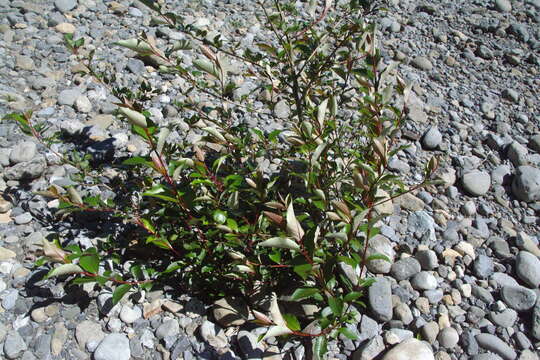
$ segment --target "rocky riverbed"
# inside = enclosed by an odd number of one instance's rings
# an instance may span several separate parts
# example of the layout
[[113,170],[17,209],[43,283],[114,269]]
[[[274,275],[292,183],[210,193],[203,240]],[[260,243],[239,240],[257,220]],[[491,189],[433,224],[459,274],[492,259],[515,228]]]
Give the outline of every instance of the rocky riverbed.
[[[368,270],[378,278],[366,296],[368,308],[349,329],[360,337],[358,342],[342,338],[330,342],[328,359],[383,360],[477,359],[535,360],[540,342],[540,0],[454,0],[434,1],[390,0],[387,11],[376,16],[385,62],[399,61],[402,77],[414,83],[408,122],[401,136],[413,144],[389,163],[393,171],[411,182],[418,181],[424,161],[437,153],[443,160],[439,176],[445,183],[394,200],[380,234],[372,242],[370,252],[386,254],[393,262],[371,262]],[[91,234],[52,217],[57,204],[33,193],[53,185],[70,186],[73,168],[60,165],[54,153],[22,134],[12,122],[0,122],[0,282],[0,356],[9,359],[84,359],[107,360],[148,359],[305,359],[303,342],[256,341],[263,330],[246,321],[241,301],[223,299],[217,309],[193,297],[167,289],[138,294],[111,307],[111,293],[88,285],[66,288],[60,283],[41,280],[44,272],[32,266],[43,237],[53,231],[84,246],[94,241]],[[113,116],[115,97],[91,78],[77,73],[79,58],[65,47],[63,37],[67,32],[86,41],[81,53],[95,49],[103,69],[110,63],[118,82],[126,86],[147,81],[162,92],[152,100],[151,114],[158,123],[180,122],[181,115],[172,104],[181,94],[185,85],[111,45],[113,41],[133,37],[140,29],[156,36],[161,45],[185,38],[183,34],[160,28],[151,23],[149,10],[135,0],[0,0],[0,115],[32,109],[36,118],[75,137],[81,134],[92,141],[80,145],[96,157],[116,157],[143,152],[145,147]],[[266,33],[256,17],[257,3],[249,0],[176,0],[173,7],[190,23],[231,37],[241,35],[244,48],[265,40]],[[246,119],[249,124],[269,131],[280,126],[273,118],[289,116],[287,104],[279,104],[273,117],[260,116]],[[235,96],[251,93],[258,85],[245,80]],[[52,145],[56,152],[70,151],[70,144]],[[198,133],[187,133],[186,138],[196,140]]]

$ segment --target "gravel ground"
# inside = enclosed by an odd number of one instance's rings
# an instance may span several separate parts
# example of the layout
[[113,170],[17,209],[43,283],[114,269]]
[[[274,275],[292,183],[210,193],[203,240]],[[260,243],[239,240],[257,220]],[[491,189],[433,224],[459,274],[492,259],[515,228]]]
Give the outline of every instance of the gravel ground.
[[[372,242],[370,251],[387,255],[394,263],[371,263],[368,270],[378,278],[367,295],[368,309],[350,329],[359,335],[359,341],[341,339],[330,342],[328,359],[382,360],[475,359],[537,360],[540,346],[540,95],[540,0],[473,0],[435,1],[391,0],[387,11],[377,17],[386,61],[399,61],[401,76],[414,83],[408,123],[401,136],[414,145],[398,154],[390,168],[410,181],[418,180],[424,160],[438,153],[443,159],[443,186],[426,189],[395,200],[379,236]],[[6,359],[93,359],[97,360],[156,359],[305,359],[305,349],[299,341],[256,343],[262,330],[237,317],[231,323],[228,311],[217,311],[187,294],[179,295],[169,289],[138,294],[111,308],[111,293],[88,286],[67,288],[41,279],[43,272],[32,267],[41,239],[52,231],[83,245],[95,242],[95,233],[69,227],[61,221],[51,221],[56,204],[32,192],[46,189],[50,184],[69,185],[72,168],[60,165],[52,152],[21,134],[13,123],[1,122],[0,129],[0,231],[0,352]],[[82,133],[89,141],[74,144],[98,157],[117,157],[144,152],[144,147],[113,116],[115,98],[106,89],[85,76],[76,73],[78,60],[63,44],[64,32],[87,41],[80,54],[96,49],[103,70],[108,66],[118,72],[118,83],[128,86],[145,80],[163,92],[150,101],[153,118],[162,123],[182,120],[171,102],[182,97],[183,82],[159,74],[156,69],[110,45],[113,41],[134,36],[141,29],[157,37],[160,45],[184,38],[182,34],[155,28],[145,7],[132,0],[0,0],[0,114],[33,109],[37,119],[78,138]],[[254,15],[256,2],[243,0],[213,1],[176,1],[173,6],[190,22],[230,37],[241,35],[244,48],[264,39],[266,34]],[[276,107],[275,115],[262,113],[244,120],[269,131],[281,125],[274,118],[287,117],[287,105]],[[245,80],[235,96],[251,93],[257,85]],[[243,308],[241,303],[222,300],[233,309]],[[59,153],[70,150],[68,144],[54,146]],[[187,133],[186,141],[196,141],[197,133]]]

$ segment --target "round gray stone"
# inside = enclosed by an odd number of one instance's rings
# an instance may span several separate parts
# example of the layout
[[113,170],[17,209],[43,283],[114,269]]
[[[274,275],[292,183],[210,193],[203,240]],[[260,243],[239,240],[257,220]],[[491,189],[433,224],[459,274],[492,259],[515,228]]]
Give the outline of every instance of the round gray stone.
[[489,173],[482,171],[474,170],[464,174],[462,178],[462,184],[464,189],[469,195],[474,196],[481,196],[485,194],[489,191],[491,184],[491,178]]
[[509,12],[512,10],[512,6],[510,1],[508,0],[495,0],[495,8],[500,12]]
[[442,135],[439,130],[436,126],[429,128],[425,133],[422,138],[422,145],[424,149],[429,150],[433,150],[437,148],[440,144],[442,141]]
[[531,288],[538,288],[540,284],[540,261],[537,257],[530,253],[526,251],[520,251],[516,257],[516,272],[519,278],[524,282]]
[[517,198],[522,201],[531,202],[540,200],[540,169],[530,166],[521,166],[517,168],[516,174],[512,183],[512,191],[514,195]]
[[77,5],[77,0],[55,0],[54,3],[55,7],[61,12],[66,12],[70,11],[76,7]]
[[454,348],[457,344],[459,340],[459,336],[457,330],[451,327],[446,327],[439,332],[438,339],[440,345],[445,348],[449,349]]

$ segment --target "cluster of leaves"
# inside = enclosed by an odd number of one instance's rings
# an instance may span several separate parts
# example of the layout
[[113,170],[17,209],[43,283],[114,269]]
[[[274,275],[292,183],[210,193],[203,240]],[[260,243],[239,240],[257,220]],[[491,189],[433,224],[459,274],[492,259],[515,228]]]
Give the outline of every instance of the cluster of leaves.
[[[374,26],[365,19],[376,7],[369,1],[325,1],[323,8],[311,1],[301,10],[292,1],[261,1],[262,20],[272,39],[240,53],[238,46],[183,22],[182,18],[165,10],[157,1],[143,0],[157,15],[155,21],[186,34],[190,40],[180,41],[165,49],[160,49],[155,39],[142,33],[140,38],[118,41],[116,45],[132,50],[140,57],[152,59],[162,72],[181,77],[190,85],[185,101],[176,103],[180,110],[191,115],[184,120],[205,136],[196,144],[172,143],[168,139],[175,126],[159,127],[144,108],[151,88],[147,85],[135,92],[111,88],[120,100],[118,116],[127,120],[134,135],[139,137],[148,147],[147,155],[131,157],[115,168],[120,173],[131,171],[130,180],[133,202],[121,203],[95,196],[83,196],[85,187],[51,188],[45,195],[59,199],[62,214],[77,211],[106,212],[137,227],[136,236],[119,250],[119,243],[111,236],[107,250],[45,242],[43,261],[61,263],[51,268],[48,277],[77,273],[74,283],[95,282],[103,286],[115,286],[114,303],[134,287],[146,289],[169,279],[203,291],[210,297],[237,295],[249,302],[258,323],[269,326],[266,336],[291,335],[314,339],[314,354],[319,357],[326,353],[326,339],[340,335],[355,338],[346,326],[364,306],[364,291],[373,281],[365,276],[367,262],[386,258],[381,255],[367,257],[368,241],[380,232],[377,225],[385,214],[381,209],[394,198],[426,184],[437,167],[436,158],[427,163],[424,181],[409,188],[387,168],[390,158],[403,148],[396,139],[407,112],[404,99],[410,90],[394,73],[393,66],[384,64],[376,42]],[[256,78],[268,95],[265,104],[272,111],[278,100],[285,101],[292,110],[284,130],[267,132],[238,121],[237,113],[257,116],[245,97],[236,99],[234,75]],[[288,296],[288,300],[315,305],[320,311],[312,318],[281,313],[274,295],[269,318],[258,310],[258,301],[265,292]],[[40,137],[27,114],[12,114],[26,131]],[[175,54],[182,51],[196,51],[202,55],[187,66]],[[191,101],[190,93],[202,93],[214,100],[211,105]],[[88,60],[88,73],[107,86],[112,82],[97,74]],[[129,257],[127,248],[145,249],[145,257]],[[306,324],[314,320],[318,331],[305,331]],[[263,167],[264,159],[273,160],[276,168]]]

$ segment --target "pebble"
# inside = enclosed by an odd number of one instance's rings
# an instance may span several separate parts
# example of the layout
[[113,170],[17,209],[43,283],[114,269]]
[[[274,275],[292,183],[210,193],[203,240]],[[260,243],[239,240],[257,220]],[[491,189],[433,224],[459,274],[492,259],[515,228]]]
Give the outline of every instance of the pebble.
[[423,56],[416,56],[411,62],[412,65],[418,69],[426,71],[430,71],[434,68],[432,64],[428,58]]

